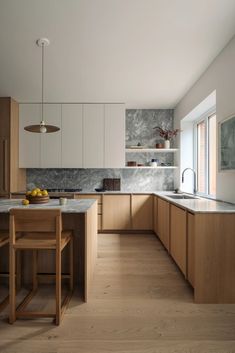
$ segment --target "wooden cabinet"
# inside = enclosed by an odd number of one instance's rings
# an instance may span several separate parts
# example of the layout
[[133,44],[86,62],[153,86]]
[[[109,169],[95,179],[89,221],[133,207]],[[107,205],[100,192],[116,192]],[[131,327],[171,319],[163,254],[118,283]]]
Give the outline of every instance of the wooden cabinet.
[[158,229],[158,197],[156,196],[154,196],[154,200],[153,213],[153,226],[155,234],[159,233],[158,232],[157,227]]
[[187,217],[187,265],[187,278],[191,285],[194,287],[195,260],[195,216],[192,214],[188,212]]
[[83,159],[84,165],[83,163],[84,168],[95,168],[104,167],[104,105],[100,104],[85,104],[83,108]]
[[0,98],[0,197],[9,197],[11,192],[17,191],[26,188],[26,177],[25,170],[19,168],[19,106],[17,102],[10,98]]
[[131,208],[132,224],[132,228],[135,230],[152,230],[153,228],[153,195],[134,194],[132,195],[131,196]]
[[48,104],[44,106],[44,119],[47,124],[52,125],[59,126],[60,130],[56,132],[47,134],[40,134],[41,138],[41,168],[61,168],[61,104]]
[[98,230],[101,231],[102,229],[102,223],[103,205],[103,197],[102,195],[92,194],[75,194],[75,199],[96,199],[98,203],[97,213],[98,221]]
[[62,158],[61,164],[62,168],[83,168],[83,109],[82,104],[62,104],[62,124],[61,131],[62,137],[61,135],[62,144],[61,148]]
[[157,216],[158,214],[157,223],[157,234],[164,245],[169,252],[169,236],[170,208],[170,203],[160,198],[158,198],[157,205]]
[[105,104],[104,109],[105,109],[104,132],[105,132],[104,137],[104,149],[105,153],[104,158],[104,167],[111,168],[120,168],[125,167],[125,110],[123,104]]
[[180,208],[173,205],[171,205],[170,220],[170,253],[181,270],[186,277],[186,251],[187,239],[186,216],[186,212],[185,210]]
[[103,230],[127,230],[131,229],[131,195],[103,195],[103,205],[102,226]]

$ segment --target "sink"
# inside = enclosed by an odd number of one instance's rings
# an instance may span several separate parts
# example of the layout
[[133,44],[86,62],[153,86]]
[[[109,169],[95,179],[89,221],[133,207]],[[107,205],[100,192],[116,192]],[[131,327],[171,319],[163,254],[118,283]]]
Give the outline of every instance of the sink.
[[198,199],[197,197],[186,195],[167,195],[167,197],[174,199]]

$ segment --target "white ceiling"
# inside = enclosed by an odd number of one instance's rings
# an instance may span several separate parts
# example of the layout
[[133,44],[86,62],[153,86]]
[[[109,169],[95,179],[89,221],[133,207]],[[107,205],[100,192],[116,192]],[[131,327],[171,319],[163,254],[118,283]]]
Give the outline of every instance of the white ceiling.
[[208,66],[235,33],[235,0],[0,0],[0,96],[12,96],[21,102],[33,102],[40,101],[41,51],[35,44],[35,40],[40,37],[48,37],[52,44],[45,50],[45,99],[50,102],[126,102],[128,107],[139,108],[173,108],[182,97]]

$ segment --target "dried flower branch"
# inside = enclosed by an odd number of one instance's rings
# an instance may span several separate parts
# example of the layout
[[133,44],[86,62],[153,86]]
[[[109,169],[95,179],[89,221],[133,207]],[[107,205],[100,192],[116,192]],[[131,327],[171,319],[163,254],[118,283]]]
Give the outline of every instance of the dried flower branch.
[[171,130],[163,129],[162,128],[157,126],[158,127],[154,127],[154,129],[156,129],[160,136],[166,140],[170,140],[176,136],[177,136],[177,135],[180,131],[180,129]]

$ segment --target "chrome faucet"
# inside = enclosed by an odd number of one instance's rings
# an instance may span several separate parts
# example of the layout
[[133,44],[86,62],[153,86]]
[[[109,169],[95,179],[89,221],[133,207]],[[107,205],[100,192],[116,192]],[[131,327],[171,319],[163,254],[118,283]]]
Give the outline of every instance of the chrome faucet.
[[194,195],[196,194],[197,190],[197,178],[196,171],[194,169],[190,168],[185,168],[182,173],[182,183],[184,183],[184,174],[187,170],[191,170],[193,172],[194,178],[194,187],[193,191]]

